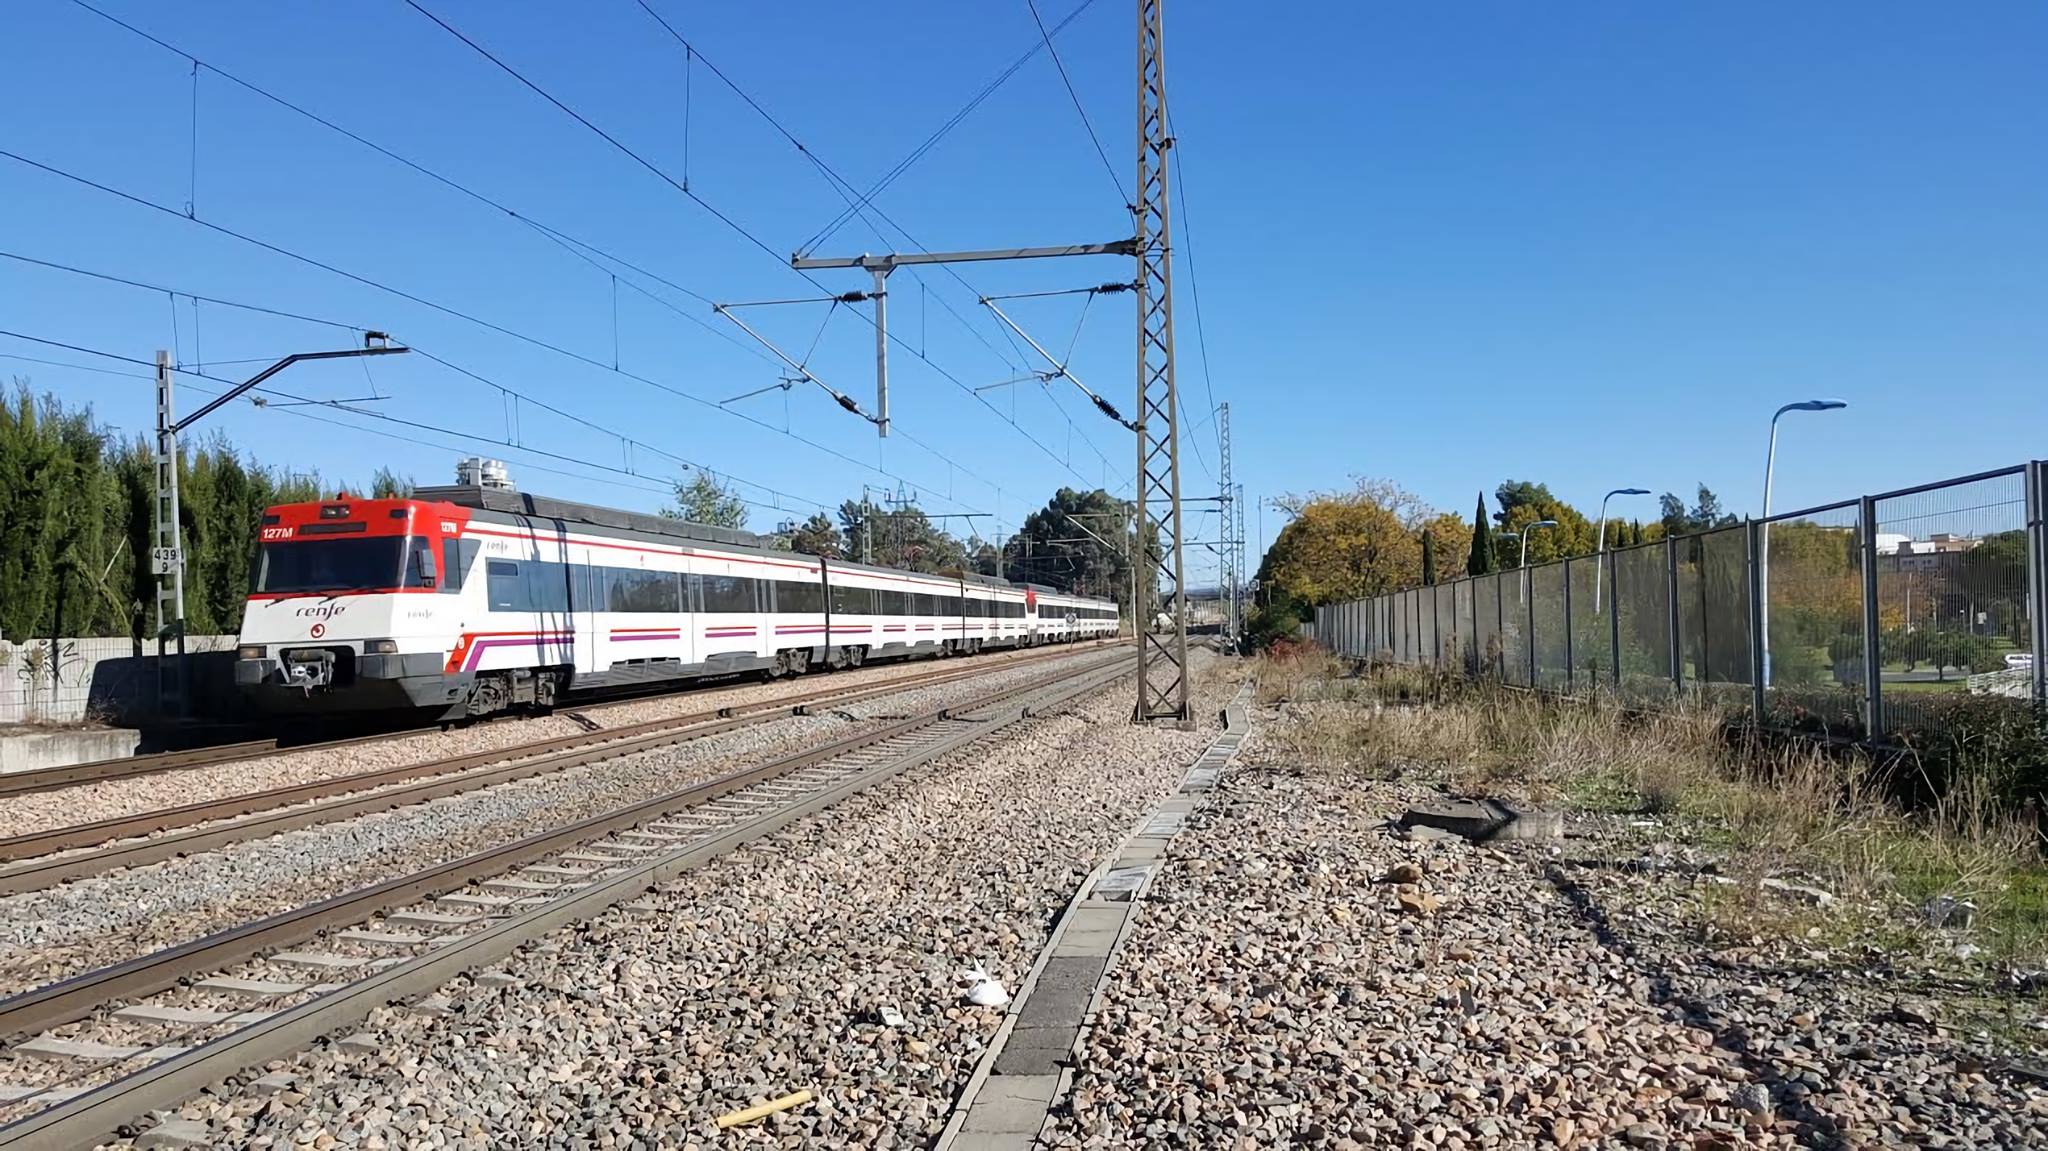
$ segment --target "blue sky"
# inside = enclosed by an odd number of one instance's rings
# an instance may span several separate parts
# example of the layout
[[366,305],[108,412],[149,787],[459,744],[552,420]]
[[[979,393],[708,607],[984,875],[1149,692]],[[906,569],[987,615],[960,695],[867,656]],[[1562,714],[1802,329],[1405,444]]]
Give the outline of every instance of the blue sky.
[[[1213,491],[1210,398],[1232,402],[1237,475],[1254,497],[1387,477],[1460,514],[1505,477],[1539,479],[1589,511],[1607,487],[1714,488],[1738,511],[1757,507],[1768,413],[1786,399],[1839,395],[1848,411],[1787,418],[1777,504],[1787,508],[2048,455],[2048,169],[2048,12],[2029,4],[1253,6],[1179,0],[1168,9],[1169,79],[1186,196],[1178,313],[1188,489]],[[891,280],[893,330],[955,380],[897,347],[889,441],[808,385],[716,408],[716,401],[776,383],[779,372],[703,302],[624,272],[615,315],[611,277],[524,226],[203,71],[194,134],[191,64],[64,0],[20,0],[0,11],[0,148],[51,164],[572,350],[594,367],[0,158],[0,250],[388,332],[444,359],[638,440],[632,449],[417,356],[297,368],[278,385],[309,397],[388,396],[371,407],[445,432],[385,427],[434,447],[239,406],[213,424],[266,463],[361,478],[383,462],[428,481],[446,474],[462,432],[517,439],[568,461],[500,449],[526,488],[650,508],[675,455],[746,481],[758,528],[903,478],[933,513],[984,512],[1010,526],[1058,485],[1127,485],[1131,444],[1070,388],[996,387],[1029,359],[976,303],[977,294],[1074,288],[1130,276],[1115,258],[972,267]],[[342,6],[92,1],[176,46],[713,301],[818,295],[817,288],[396,0]],[[1024,2],[695,6],[649,2],[845,179],[866,187],[1037,38]],[[672,175],[691,189],[780,254],[804,244],[845,205],[810,163],[629,0],[580,4],[421,2]],[[1050,63],[1041,54],[880,196],[879,209],[933,250],[1111,239],[1129,220]],[[163,346],[197,366],[346,344],[350,333],[204,304],[181,300],[0,259],[0,327],[149,360]],[[1097,0],[1058,38],[1063,58],[1123,183],[1131,181],[1132,5]],[[1081,296],[1018,302],[1010,313],[1120,407],[1132,403],[1129,296],[1080,307]],[[742,313],[834,385],[871,403],[874,329],[850,309],[804,304]],[[146,381],[3,360],[1,365],[129,430],[149,426]],[[816,249],[827,256],[910,245],[854,221]],[[0,337],[0,352],[86,363],[89,359]],[[859,273],[823,273],[833,292],[865,287]],[[609,372],[619,366],[707,404]],[[1198,283],[1209,372],[1193,320]],[[1074,0],[1041,0],[1049,24]]]

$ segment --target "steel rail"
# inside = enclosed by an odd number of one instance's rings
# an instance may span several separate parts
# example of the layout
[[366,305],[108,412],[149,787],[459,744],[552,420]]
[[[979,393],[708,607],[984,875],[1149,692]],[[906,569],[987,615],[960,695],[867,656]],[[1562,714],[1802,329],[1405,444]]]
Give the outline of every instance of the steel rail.
[[[433,728],[424,726],[389,732],[381,732],[281,747],[275,736],[205,747],[104,759],[18,772],[0,774],[0,797],[40,792],[97,782],[126,779],[194,767],[209,766],[263,758],[271,755],[333,750],[429,733]],[[731,684],[690,684],[676,689],[579,703],[575,710],[595,711],[614,706],[698,692],[730,689]],[[1086,641],[1061,645],[1069,650],[1082,650],[1095,644]],[[20,857],[0,855],[0,859]]]
[[[684,807],[702,806],[722,796],[950,720],[961,730],[778,810],[763,814],[410,960],[289,1009],[0,1128],[0,1150],[90,1145],[143,1113],[172,1105],[208,1084],[299,1048],[322,1035],[353,1024],[385,1004],[423,993],[462,973],[500,959],[525,943],[572,922],[588,918],[695,867],[910,769],[965,747],[1009,725],[1080,697],[1130,673],[1126,662],[1112,657],[1080,673],[1006,688],[963,707],[942,708],[866,733],[631,805],[469,856],[0,1001],[0,1034],[17,1035],[77,1019],[111,1002],[168,989],[193,976],[520,865],[530,860]],[[1034,694],[1043,698],[1019,704],[1009,702]]]
[[[61,881],[149,863],[359,815],[417,803],[689,741],[764,722],[804,714],[820,703],[855,703],[903,691],[958,682],[996,671],[1073,656],[1090,649],[1066,647],[996,665],[944,669],[856,687],[830,687],[793,697],[708,710],[591,733],[577,733],[510,747],[325,779],[0,839],[0,861],[26,860],[0,871],[0,896],[42,889]],[[64,855],[54,853],[109,843],[103,850]],[[388,788],[410,779],[423,780],[408,786]],[[491,764],[504,765],[490,770],[473,770]]]

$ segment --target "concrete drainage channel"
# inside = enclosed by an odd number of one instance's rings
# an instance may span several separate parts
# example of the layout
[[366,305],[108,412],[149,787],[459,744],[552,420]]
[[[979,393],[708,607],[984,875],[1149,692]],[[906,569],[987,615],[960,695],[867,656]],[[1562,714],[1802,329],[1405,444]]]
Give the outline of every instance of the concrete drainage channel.
[[[586,919],[687,871],[890,778],[987,738],[1009,726],[1092,693],[1129,674],[1129,661],[1115,657],[1051,683],[1038,681],[906,721],[899,725],[691,789],[712,803],[681,826],[669,812],[691,803],[641,804],[606,829],[614,841],[549,858],[580,860],[584,881],[543,897],[495,900],[493,916],[472,916],[463,933],[425,940],[425,953],[392,962],[363,964],[373,973],[344,985],[309,988],[314,998],[272,1012],[253,1011],[220,1021],[237,1029],[191,1047],[143,1052],[147,1067],[97,1085],[15,1098],[50,1105],[0,1129],[0,1149],[88,1146],[151,1111],[170,1107],[204,1087],[352,1026],[380,1006],[426,994],[464,972],[488,965],[555,929]],[[77,998],[78,1007],[42,1004],[45,1023],[94,1011],[117,1016],[136,1007],[105,1011],[153,986],[162,988],[222,969],[221,957],[181,956],[176,971],[123,971],[143,961],[108,969],[96,995],[79,985],[94,982],[94,973],[47,990]],[[145,1132],[144,1140],[158,1146],[205,1146],[212,1142],[205,1124],[173,1120]],[[372,941],[390,932],[379,923],[341,937]],[[364,921],[359,915],[334,919],[329,927]],[[567,874],[558,863],[528,870]],[[247,985],[260,981],[229,978],[212,982]]]
[[1114,859],[1091,873],[1062,914],[935,1144],[936,1151],[1021,1151],[1034,1145],[1054,1107],[1071,1089],[1072,1065],[1086,1027],[1097,1011],[1118,950],[1136,923],[1139,903],[1174,836],[1203,803],[1229,765],[1248,730],[1253,685],[1247,682],[1225,709],[1225,731],[1195,759],[1176,794],[1143,818],[1127,837]]

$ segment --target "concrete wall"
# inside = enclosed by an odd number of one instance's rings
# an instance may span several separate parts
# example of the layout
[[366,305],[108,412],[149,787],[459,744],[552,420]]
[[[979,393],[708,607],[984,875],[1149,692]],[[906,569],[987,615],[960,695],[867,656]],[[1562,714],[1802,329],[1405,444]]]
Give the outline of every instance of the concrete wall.
[[[0,724],[31,722],[73,722],[89,719],[136,725],[154,720],[157,678],[153,642],[143,655],[128,638],[60,638],[53,649],[49,639],[17,643],[0,640]],[[232,683],[234,635],[187,637],[195,715],[229,720],[239,714],[239,701]]]
[[135,753],[139,745],[139,736],[135,730],[111,728],[44,731],[29,729],[14,731],[0,731],[0,774],[19,772],[129,756]]

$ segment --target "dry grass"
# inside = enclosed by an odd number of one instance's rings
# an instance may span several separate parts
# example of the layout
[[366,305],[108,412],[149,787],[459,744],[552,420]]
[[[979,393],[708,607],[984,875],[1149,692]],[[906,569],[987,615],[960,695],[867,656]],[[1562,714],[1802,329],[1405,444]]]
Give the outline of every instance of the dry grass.
[[[1565,701],[1497,689],[1472,688],[1433,695],[1424,707],[1394,707],[1328,702],[1296,704],[1291,722],[1272,732],[1277,746],[1303,765],[1378,777],[1411,772],[1440,778],[1463,792],[1610,812],[1653,813],[1727,854],[1723,870],[1736,881],[1713,903],[1713,918],[1726,935],[1819,932],[1835,940],[1894,938],[1918,923],[1918,908],[1940,895],[1971,902],[1979,909],[1973,940],[1994,963],[2038,966],[2048,958],[2048,874],[2033,825],[1998,808],[1989,785],[1959,785],[1933,809],[1905,814],[1875,789],[1869,762],[1800,742],[1766,748],[1729,743],[1718,712],[1698,705],[1660,714],[1631,714],[1610,703]],[[1759,884],[1773,875],[1817,886],[1838,897],[1825,912],[1791,907]],[[1355,694],[1376,701],[1413,684],[1372,686],[1376,673],[1365,677]]]

